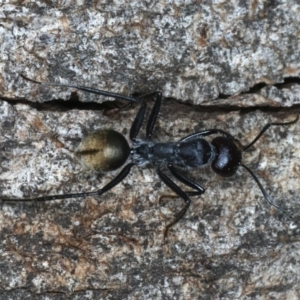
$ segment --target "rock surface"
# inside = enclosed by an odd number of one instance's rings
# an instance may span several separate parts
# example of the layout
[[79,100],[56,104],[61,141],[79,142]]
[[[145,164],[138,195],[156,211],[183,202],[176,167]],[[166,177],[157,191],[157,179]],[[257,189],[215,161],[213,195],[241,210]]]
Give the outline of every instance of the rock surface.
[[[155,141],[172,141],[204,129],[219,128],[229,132],[245,144],[251,141],[266,123],[291,121],[299,111],[299,67],[300,61],[299,32],[300,6],[291,1],[250,1],[219,1],[157,2],[151,5],[146,1],[130,2],[78,2],[64,1],[60,3],[36,1],[18,6],[12,0],[0,5],[1,64],[0,87],[0,168],[0,198],[19,198],[97,190],[119,173],[100,174],[87,170],[74,158],[72,151],[86,134],[100,128],[113,128],[128,137],[131,124],[138,109],[137,105],[102,103],[104,98],[67,89],[42,87],[23,80],[17,73],[39,80],[79,83],[125,94],[150,92],[158,89],[171,99],[164,99],[153,137]],[[185,217],[170,230],[167,241],[163,240],[163,232],[183,203],[160,181],[153,168],[133,168],[131,173],[121,184],[102,196],[41,202],[25,202],[1,203],[0,218],[0,299],[65,299],[66,295],[73,299],[299,299],[300,259],[299,247],[300,205],[299,191],[300,123],[289,126],[273,126],[243,157],[243,162],[253,170],[273,200],[291,215],[291,219],[270,207],[250,175],[241,168],[234,177],[223,179],[214,174],[209,167],[188,173],[207,190],[204,195],[192,198],[192,203]]]

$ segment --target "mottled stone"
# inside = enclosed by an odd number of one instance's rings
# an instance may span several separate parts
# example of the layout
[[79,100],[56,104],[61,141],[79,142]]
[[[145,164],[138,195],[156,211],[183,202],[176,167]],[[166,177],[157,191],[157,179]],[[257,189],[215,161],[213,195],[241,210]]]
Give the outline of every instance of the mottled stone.
[[[133,2],[115,1],[64,1],[60,2],[40,1],[18,3],[7,0],[0,4],[0,54],[0,174],[0,199],[95,191],[111,180],[119,171],[103,174],[84,169],[73,153],[83,137],[98,129],[112,128],[127,136],[139,105],[115,104],[86,104],[90,101],[102,102],[105,98],[79,92],[78,97],[84,104],[77,101],[77,94],[72,94],[72,102],[61,103],[58,99],[67,100],[75,89],[44,87],[25,81],[17,73],[23,73],[33,79],[87,85],[125,94],[150,92],[158,89],[171,99],[164,99],[153,137],[155,141],[173,141],[203,129],[218,128],[228,131],[245,145],[251,141],[266,123],[290,121],[299,113],[299,67],[300,61],[299,32],[299,5],[292,1],[186,1]],[[239,169],[235,176],[225,179],[215,175],[209,167],[187,172],[206,189],[205,194],[192,198],[191,206],[182,220],[170,229],[168,239],[164,242],[163,231],[184,204],[159,179],[153,168],[133,168],[131,174],[115,188],[100,197],[75,198],[48,202],[26,202],[0,203],[0,299],[64,299],[69,295],[74,299],[299,299],[300,258],[299,249],[300,204],[299,165],[300,149],[300,122],[291,126],[271,128],[243,157],[243,162],[256,174],[274,202],[290,214],[291,219],[269,206],[254,181],[245,170]],[[146,136],[143,129],[139,137]]]
[[[160,1],[151,4],[147,1],[82,1],[75,4],[71,1],[62,1],[59,5],[54,1],[36,1],[19,5],[12,1],[0,4],[0,36],[1,40],[0,91],[4,97],[24,97],[36,102],[46,101],[59,97],[67,100],[71,91],[43,88],[23,81],[17,74],[22,73],[38,80],[87,85],[126,94],[151,92],[159,89],[167,96],[198,104],[224,96],[234,95],[247,91],[259,83],[270,85],[283,83],[286,78],[299,78],[300,62],[300,6],[294,1],[250,1]],[[300,102],[297,96],[287,102],[280,97],[274,100],[285,106]],[[83,101],[102,101],[103,99],[90,94],[81,95]]]
[[[1,234],[1,276],[2,288],[7,291],[25,288],[33,293],[61,292],[68,293],[89,291],[98,298],[105,299],[109,295],[113,298],[175,298],[180,295],[187,299],[195,299],[198,293],[216,298],[223,296],[229,299],[255,294],[267,299],[271,296],[284,297],[298,291],[298,269],[300,258],[297,251],[299,232],[299,166],[299,123],[286,127],[271,127],[250,152],[244,154],[244,161],[259,177],[263,185],[274,201],[292,215],[292,221],[278,213],[267,204],[252,178],[242,169],[234,177],[223,179],[214,174],[210,168],[196,170],[190,174],[207,189],[202,197],[193,197],[191,206],[184,218],[169,231],[168,240],[164,243],[163,230],[183,204],[181,200],[165,197],[173,193],[162,183],[152,168],[134,168],[129,176],[119,185],[101,197],[88,197],[81,199],[56,200],[52,202],[2,203],[0,214]],[[1,163],[0,182],[1,197],[33,197],[62,193],[73,193],[96,190],[113,178],[118,173],[100,174],[86,170],[73,156],[72,152],[86,133],[101,128],[113,128],[128,136],[128,130],[138,108],[136,107],[100,111],[90,110],[53,111],[33,108],[29,105],[1,102],[0,125],[2,134],[0,138]],[[177,140],[190,133],[206,128],[221,128],[233,134],[244,144],[252,140],[262,127],[269,121],[288,121],[296,116],[292,111],[273,113],[256,111],[240,114],[236,111],[229,112],[197,111],[192,107],[165,100],[154,134],[154,140]]]

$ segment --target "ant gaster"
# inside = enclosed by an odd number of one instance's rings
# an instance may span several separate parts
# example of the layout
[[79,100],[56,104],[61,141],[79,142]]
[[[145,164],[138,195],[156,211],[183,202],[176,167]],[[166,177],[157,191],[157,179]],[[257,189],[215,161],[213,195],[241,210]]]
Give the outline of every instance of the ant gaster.
[[[140,108],[131,126],[129,137],[132,143],[131,149],[126,139],[122,134],[112,129],[97,130],[83,139],[75,152],[85,166],[99,172],[108,172],[119,168],[128,162],[113,180],[97,191],[69,194],[44,196],[30,199],[2,199],[2,201],[46,201],[50,200],[102,195],[118,184],[127,176],[134,165],[141,166],[149,163],[154,167],[160,179],[184,201],[185,205],[175,216],[174,220],[165,227],[165,237],[170,227],[176,223],[184,216],[190,205],[190,196],[201,195],[206,191],[202,186],[182,173],[181,168],[198,168],[210,164],[214,172],[223,177],[229,177],[235,174],[240,165],[248,171],[257,184],[267,202],[278,210],[282,211],[271,199],[256,176],[248,167],[241,163],[242,159],[242,152],[246,151],[257,142],[269,127],[274,126],[289,125],[297,122],[299,117],[288,123],[270,123],[266,124],[252,142],[246,146],[240,147],[237,140],[231,134],[219,129],[207,129],[187,136],[176,142],[158,143],[151,140],[152,133],[161,105],[162,95],[159,91],[151,94],[156,99],[150,114],[146,127],[146,140],[136,138],[143,123],[146,110],[146,102],[139,98],[127,96],[83,86],[48,83],[44,83],[30,79],[22,75],[24,79],[46,86],[72,87],[87,92],[114,98],[121,99],[140,104]],[[165,166],[175,178],[186,186],[191,187],[193,191],[185,192],[161,169]],[[208,142],[204,137],[215,134],[219,135]]]

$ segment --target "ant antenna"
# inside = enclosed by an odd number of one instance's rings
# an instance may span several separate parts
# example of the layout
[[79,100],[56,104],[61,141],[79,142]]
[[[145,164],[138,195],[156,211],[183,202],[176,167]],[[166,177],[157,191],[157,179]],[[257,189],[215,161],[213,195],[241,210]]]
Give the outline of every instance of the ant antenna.
[[64,84],[50,83],[37,81],[29,78],[22,74],[18,74],[27,81],[28,81],[44,86],[51,86],[66,87],[75,88],[79,90],[95,94],[111,97],[113,98],[125,100],[136,103],[140,103],[140,99],[115,93],[102,90],[84,86],[78,85],[68,84]]
[[[240,165],[244,168],[245,168],[255,181],[260,189],[264,197],[269,204],[274,207],[279,211],[286,215],[289,218],[291,218],[289,214],[284,210],[282,210],[279,206],[274,203],[268,194],[263,187],[256,175],[246,166],[242,164]],[[259,139],[266,131],[269,128],[274,125],[274,126],[289,125],[293,124],[297,122],[299,118],[298,114],[294,121],[292,121],[284,123],[270,123],[266,124],[256,137],[255,137],[253,141],[248,144],[248,145],[243,147],[242,150],[244,152],[246,151],[256,143]]]
[[264,126],[260,132],[254,139],[253,141],[246,146],[245,145],[242,149],[243,152],[247,151],[250,147],[254,145],[265,132],[267,129],[274,125],[275,126],[290,125],[296,123],[299,119],[299,115],[297,115],[296,119],[292,121],[284,123],[269,123]]
[[279,211],[286,215],[290,220],[291,218],[291,217],[286,211],[282,209],[277,205],[273,202],[271,198],[265,190],[257,177],[248,167],[242,164],[241,165],[242,167],[246,169],[255,181],[260,189],[264,197],[269,204],[274,207]]

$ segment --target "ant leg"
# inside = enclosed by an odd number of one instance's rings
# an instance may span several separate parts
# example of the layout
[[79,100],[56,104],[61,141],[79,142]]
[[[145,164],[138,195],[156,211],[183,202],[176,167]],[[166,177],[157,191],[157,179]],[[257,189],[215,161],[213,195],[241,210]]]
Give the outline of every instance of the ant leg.
[[185,192],[190,195],[188,196],[193,196],[203,194],[205,191],[205,189],[196,182],[187,177],[179,172],[174,166],[171,165],[167,167],[175,178],[183,183],[188,186],[198,191],[189,192]]
[[113,180],[97,191],[93,192],[87,192],[71,194],[54,195],[38,197],[36,198],[30,198],[10,199],[6,198],[0,199],[0,201],[5,202],[12,202],[25,201],[29,202],[34,201],[46,201],[62,199],[73,198],[78,198],[90,196],[98,196],[103,194],[111,189],[118,184],[129,174],[131,169],[134,164],[135,163],[128,163],[122,170]]
[[249,173],[255,181],[260,189],[264,197],[269,204],[274,207],[279,211],[286,215],[290,218],[290,217],[286,211],[282,210],[279,206],[274,203],[268,194],[263,187],[256,175],[246,166],[242,164],[240,165],[245,168]]
[[197,138],[206,136],[216,134],[220,134],[230,138],[236,141],[238,140],[230,134],[225,131],[224,131],[221,129],[207,129],[209,130],[204,130],[187,136],[180,140],[180,142],[185,142],[189,140],[197,139]]
[[293,124],[297,122],[299,118],[299,115],[297,115],[296,119],[290,122],[282,123],[270,123],[266,124],[256,137],[255,137],[253,141],[246,146],[245,145],[242,149],[242,151],[246,151],[257,142],[257,141],[266,131],[268,129],[272,126],[278,126],[289,125]]
[[[196,182],[187,177],[179,172],[174,166],[170,165],[168,168],[174,177],[181,182],[186,185],[196,190],[197,191],[184,191],[185,194],[189,197],[198,196],[204,193],[205,191],[205,189]],[[161,203],[162,199],[166,197],[169,198],[174,198],[172,199],[178,198],[178,195],[161,195],[159,199],[159,203]]]
[[147,139],[151,139],[152,134],[155,123],[160,109],[162,98],[162,93],[160,92],[155,92],[152,94],[156,96],[156,100],[154,105],[151,111],[146,128],[146,135]]
[[[165,194],[161,196],[160,195],[158,202],[159,203],[161,203],[163,199],[167,198],[170,199],[170,198],[173,199],[178,199],[178,195],[177,194],[175,195],[169,194]],[[188,197],[198,196],[202,194],[201,192],[195,191],[184,191]]]
[[[139,98],[146,98],[150,97],[154,95],[156,96],[156,100],[151,112],[146,129],[146,135],[149,140],[151,138],[152,130],[158,114],[161,102],[162,94],[159,92],[155,92],[145,95]],[[138,134],[143,123],[144,118],[147,106],[145,102],[143,101],[134,121],[131,127],[130,134],[130,140],[134,140]]]
[[27,77],[22,74],[20,74],[21,77],[26,80],[44,86],[55,86],[75,88],[81,90],[85,92],[92,93],[105,96],[108,97],[125,100],[136,103],[140,103],[140,99],[115,93],[102,90],[84,86],[79,85],[67,84],[61,84],[42,82],[31,79]]
[[142,102],[141,106],[132,124],[130,131],[130,135],[129,135],[131,140],[133,141],[137,136],[143,123],[144,118],[147,106],[146,102]]
[[165,239],[170,228],[171,227],[179,221],[185,214],[190,205],[191,200],[190,199],[184,191],[179,187],[167,176],[159,169],[157,169],[157,172],[161,180],[172,190],[180,197],[185,201],[185,206],[175,215],[175,219],[169,224],[166,227],[164,234],[164,237]]

